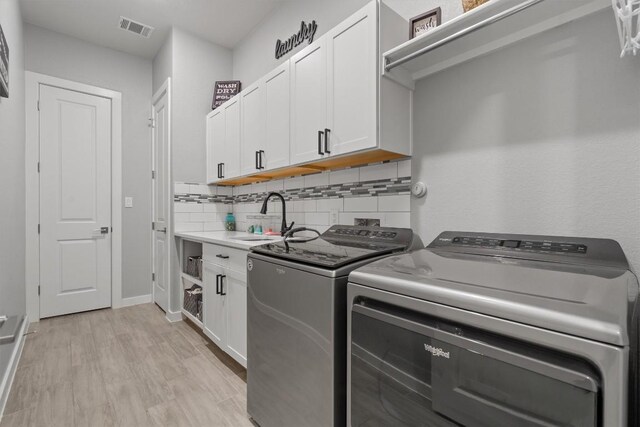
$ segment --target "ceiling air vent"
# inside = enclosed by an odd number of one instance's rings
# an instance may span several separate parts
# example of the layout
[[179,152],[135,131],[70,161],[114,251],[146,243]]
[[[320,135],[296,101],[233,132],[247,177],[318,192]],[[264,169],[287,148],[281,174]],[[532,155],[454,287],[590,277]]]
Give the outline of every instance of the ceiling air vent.
[[146,25],[128,18],[120,16],[119,28],[124,30],[129,31],[144,37],[149,38],[154,29],[153,27]]

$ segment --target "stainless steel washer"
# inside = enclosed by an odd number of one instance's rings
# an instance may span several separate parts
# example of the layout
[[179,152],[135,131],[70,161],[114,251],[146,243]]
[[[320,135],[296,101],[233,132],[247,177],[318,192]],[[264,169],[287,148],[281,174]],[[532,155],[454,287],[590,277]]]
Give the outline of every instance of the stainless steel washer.
[[248,257],[248,382],[248,414],[262,427],[313,427],[344,426],[346,422],[346,290],[348,274],[353,270],[377,259],[414,248],[423,248],[422,242],[407,229],[334,226],[313,241],[276,242],[253,248]]
[[351,273],[348,286],[349,321],[348,398],[348,426],[591,426],[612,427],[638,425],[638,280],[630,271],[621,247],[612,240],[563,237],[444,232],[427,249],[390,257],[367,265]]

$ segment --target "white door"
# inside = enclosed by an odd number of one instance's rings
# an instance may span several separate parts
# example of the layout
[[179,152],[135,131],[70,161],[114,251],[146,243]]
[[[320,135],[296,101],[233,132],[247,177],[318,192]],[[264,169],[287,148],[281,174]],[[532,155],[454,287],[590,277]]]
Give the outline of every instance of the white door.
[[206,129],[207,169],[207,184],[213,184],[217,182],[221,179],[222,164],[224,152],[225,126],[224,110],[219,106],[218,109],[207,115],[206,122]]
[[247,346],[247,290],[246,279],[242,274],[228,270],[225,270],[226,277],[222,278],[222,290],[226,295],[227,332],[226,347],[228,353],[241,364],[246,367]]
[[349,153],[364,149],[376,147],[377,141],[376,135],[377,93],[376,21],[377,4],[373,2],[332,30],[327,36],[327,89],[328,93],[327,108],[327,126],[329,130],[325,136],[327,149],[332,155]]
[[[324,131],[326,127],[327,84],[326,77],[326,38],[322,37],[293,56],[290,61],[291,67],[291,121],[292,125],[291,142],[291,163],[296,164],[329,156],[324,149]],[[350,112],[350,116],[356,114],[358,110]]]
[[290,61],[286,62],[270,73],[265,76],[264,83],[266,127],[263,139],[266,145],[260,159],[265,170],[270,170],[287,166],[290,164],[290,87]]
[[253,174],[261,169],[260,162],[262,153],[260,150],[264,151],[267,140],[265,133],[265,126],[266,122],[265,111],[264,87],[261,80],[243,90],[240,94],[241,99],[240,103],[241,109],[241,175]]
[[217,345],[221,348],[225,348],[224,344],[226,341],[226,296],[221,289],[223,285],[224,276],[222,267],[220,267],[208,262],[203,262],[203,281],[204,287],[203,291],[204,311],[203,325],[205,334]]
[[40,85],[40,275],[41,280],[40,317],[47,317],[108,307],[111,303],[111,99],[44,85]]
[[153,97],[152,114],[152,172],[153,225],[152,229],[153,253],[153,298],[155,303],[166,312],[169,305],[169,274],[168,270],[169,250],[169,243],[167,235],[167,229],[169,222],[170,197],[169,180],[169,122],[168,85],[166,85]]
[[240,97],[236,96],[226,102],[223,106],[219,107],[224,109],[225,130],[224,147],[222,162],[222,179],[228,179],[240,176],[240,132],[241,128],[240,117]]

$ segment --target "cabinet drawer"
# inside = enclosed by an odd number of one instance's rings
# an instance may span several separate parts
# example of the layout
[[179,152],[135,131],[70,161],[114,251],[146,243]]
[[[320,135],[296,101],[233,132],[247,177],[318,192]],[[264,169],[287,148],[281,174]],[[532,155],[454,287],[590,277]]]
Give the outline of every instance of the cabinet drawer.
[[246,269],[246,260],[248,252],[243,250],[237,249],[219,245],[209,244],[203,244],[203,259],[206,261],[222,267],[230,269],[238,272],[245,273]]

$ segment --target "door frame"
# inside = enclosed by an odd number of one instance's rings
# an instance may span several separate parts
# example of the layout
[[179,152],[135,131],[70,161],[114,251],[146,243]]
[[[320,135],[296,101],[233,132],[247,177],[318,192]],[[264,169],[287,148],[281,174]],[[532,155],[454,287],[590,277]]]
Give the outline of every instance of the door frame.
[[[167,77],[165,81],[152,96],[150,118],[151,123],[154,119],[154,106],[157,100],[166,92],[167,96],[167,160],[168,169],[165,174],[167,182],[168,195],[169,199],[167,217],[167,231],[166,236],[168,248],[168,256],[166,268],[167,272],[166,283],[168,296],[166,316],[169,319],[173,313],[171,310],[171,296],[172,292],[171,281],[171,250],[173,239],[173,228],[172,224],[173,212],[173,198],[174,192],[172,182],[172,154],[171,97],[171,77]],[[151,269],[149,277],[152,278],[151,283],[151,302],[155,304],[155,286],[153,278],[153,274],[155,269],[155,250],[154,231],[152,231],[150,246],[152,256]],[[153,171],[156,146],[153,137],[153,128],[150,126],[151,150],[151,170]],[[152,177],[151,190],[151,198],[152,202],[151,211],[151,223],[152,225],[155,217],[155,198],[153,181]],[[151,126],[155,126],[154,122]]]
[[40,191],[38,165],[39,159],[39,88],[41,84],[111,99],[111,157],[111,209],[112,225],[111,298],[111,308],[123,307],[122,300],[122,96],[120,92],[58,78],[34,72],[25,71],[25,110],[26,118],[25,141],[25,177],[26,215],[25,219],[26,231],[26,254],[25,271],[26,305],[27,313],[31,321],[40,321],[40,299],[38,293],[40,282],[40,251],[38,227],[40,212]]

